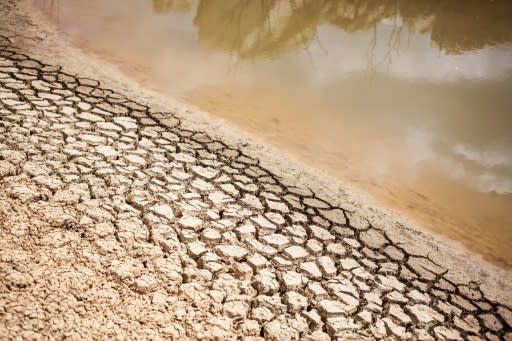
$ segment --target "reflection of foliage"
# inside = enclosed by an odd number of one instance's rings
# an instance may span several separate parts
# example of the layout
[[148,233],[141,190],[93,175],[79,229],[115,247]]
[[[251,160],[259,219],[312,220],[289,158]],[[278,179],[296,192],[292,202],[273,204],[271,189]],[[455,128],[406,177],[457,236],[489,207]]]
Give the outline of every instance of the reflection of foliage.
[[363,31],[371,29],[384,18],[392,17],[396,15],[396,0],[365,1],[355,0],[347,0],[343,1],[324,1],[325,5],[325,17],[326,21],[348,32]]
[[253,58],[262,56],[279,55],[295,48],[308,45],[313,38],[320,20],[322,11],[321,2],[314,0],[306,0],[300,1],[296,0],[284,1],[267,0],[257,1],[219,0],[203,0],[199,5],[194,23],[199,29],[199,39],[200,43],[211,48],[232,51],[242,58]]
[[349,32],[367,30],[373,27],[381,20],[387,18],[392,18],[399,15],[410,30],[422,33],[431,32],[432,40],[442,48],[452,53],[461,53],[468,50],[482,48],[488,45],[493,45],[507,42],[512,40],[512,1],[506,0],[388,0],[371,1],[351,0],[326,0],[328,17],[329,22]]
[[504,43],[512,40],[512,1],[471,0],[467,0],[463,2],[455,1],[441,1],[438,9],[432,29],[432,40],[436,42],[439,46],[448,51],[454,53],[461,53],[467,50],[481,48],[486,46]]
[[153,0],[153,5],[155,12],[181,11],[188,11],[199,1],[195,0]]
[[[413,32],[426,33],[431,32],[432,41],[445,50],[451,53],[461,53],[468,50],[482,48],[489,45],[504,43],[512,40],[512,0],[506,0],[200,0],[194,22],[199,31],[199,40],[201,44],[210,48],[233,52],[242,58],[254,58],[265,55],[279,55],[299,47],[307,47],[315,37],[317,28],[320,24],[329,24],[340,28],[347,32],[374,30],[383,19],[394,19],[396,26],[400,22]],[[152,0],[157,11],[189,9],[196,0]],[[398,45],[399,29],[395,29],[390,40],[390,45]]]

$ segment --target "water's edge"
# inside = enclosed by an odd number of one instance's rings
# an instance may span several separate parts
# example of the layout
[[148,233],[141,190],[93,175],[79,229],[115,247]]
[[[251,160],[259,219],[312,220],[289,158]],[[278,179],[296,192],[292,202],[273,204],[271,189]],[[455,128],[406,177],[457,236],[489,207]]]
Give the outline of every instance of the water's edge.
[[[39,58],[61,65],[69,72],[102,79],[104,85],[125,94],[129,97],[163,111],[173,111],[182,118],[185,125],[195,130],[202,130],[214,137],[222,139],[227,143],[243,148],[246,153],[260,159],[263,166],[281,176],[285,183],[299,183],[314,190],[335,204],[343,203],[344,207],[358,211],[374,225],[398,235],[402,235],[418,254],[425,254],[434,260],[450,269],[454,277],[470,277],[482,283],[488,293],[512,302],[512,272],[499,268],[481,259],[479,255],[470,252],[455,241],[447,239],[440,235],[435,235],[393,211],[379,206],[374,200],[351,185],[340,180],[331,178],[324,173],[300,162],[284,152],[264,144],[256,136],[249,136],[232,125],[209,114],[187,105],[174,101],[142,88],[132,80],[119,73],[114,66],[106,64],[86,54],[70,45],[53,28],[46,25],[37,14],[29,10],[29,0],[24,0],[19,12],[10,13],[18,24],[30,26],[29,34],[25,36],[16,36],[17,31],[12,34],[13,40]],[[6,20],[7,27],[11,20]]]
[[[43,13],[41,17],[72,45],[108,64],[115,65],[123,75],[166,98],[177,99],[226,120],[263,142],[292,155],[297,159],[369,194],[381,206],[390,208],[426,229],[456,241],[488,261],[504,268],[512,268],[512,256],[510,252],[512,216],[507,211],[512,199],[483,192],[471,187],[481,185],[482,175],[494,176],[493,171],[469,162],[454,151],[458,143],[468,143],[467,148],[488,147],[488,141],[475,130],[478,120],[462,118],[495,111],[484,103],[481,109],[478,102],[487,103],[492,98],[462,91],[469,82],[460,80],[458,85],[448,86],[442,82],[425,87],[422,77],[408,85],[412,93],[404,92],[403,84],[392,76],[378,81],[379,85],[369,81],[337,80],[345,85],[331,86],[324,84],[327,94],[335,90],[342,98],[335,104],[329,96],[320,97],[318,84],[308,87],[300,81],[304,66],[294,57],[288,61],[297,66],[289,70],[283,63],[265,58],[250,63],[240,62],[241,70],[223,70],[229,63],[224,52],[215,53],[202,44],[201,26],[191,27],[192,13],[160,16],[151,6],[151,1],[109,4],[100,1],[80,2],[75,1],[57,2],[32,0],[32,7]],[[469,105],[478,109],[466,111],[461,105],[450,114],[446,111],[455,97],[475,99]],[[380,97],[389,97],[394,93],[409,99],[410,104],[386,105]],[[367,94],[365,102],[380,103],[369,108],[361,107],[359,97],[344,98],[342,94],[353,93]],[[487,127],[485,135],[502,136],[503,130]],[[466,134],[486,140],[473,146],[473,140],[465,140]],[[211,27],[211,33],[231,27],[219,23]],[[411,119],[400,113],[417,110],[422,113]],[[495,112],[503,112],[503,100],[497,97],[491,102],[500,103]],[[500,118],[484,114],[483,125]],[[440,95],[439,88],[456,92],[446,97]],[[266,62],[273,64],[273,76],[264,76],[268,71]],[[442,68],[443,62],[434,58],[430,63]],[[487,84],[491,92],[503,92],[492,84]],[[184,29],[183,38],[174,37],[178,29]],[[145,42],[145,36],[155,36],[150,42]],[[140,20],[138,25],[132,27],[129,22]],[[224,7],[221,1],[212,9]],[[422,102],[421,97],[429,97],[430,101]],[[51,10],[46,6],[40,3],[56,6]],[[451,115],[460,116],[457,123]],[[417,109],[412,103],[422,103]],[[278,79],[290,80],[279,84]],[[347,45],[349,51],[357,48]],[[173,33],[162,35],[165,30]],[[472,123],[466,127],[463,121]]]

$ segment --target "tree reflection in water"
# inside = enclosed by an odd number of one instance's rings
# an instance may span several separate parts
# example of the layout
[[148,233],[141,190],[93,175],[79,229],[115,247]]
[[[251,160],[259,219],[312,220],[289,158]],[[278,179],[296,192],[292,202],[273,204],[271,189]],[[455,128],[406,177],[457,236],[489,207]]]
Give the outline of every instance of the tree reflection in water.
[[164,12],[197,8],[194,23],[198,30],[198,40],[204,47],[235,53],[242,59],[278,56],[298,48],[306,48],[314,40],[318,27],[323,24],[335,26],[346,32],[376,30],[379,23],[386,19],[391,19],[396,27],[389,38],[389,45],[398,44],[401,27],[405,26],[409,31],[421,33],[430,33],[432,42],[447,54],[460,54],[467,51],[505,43],[512,40],[512,1],[508,0],[334,0],[153,0],[155,12]]

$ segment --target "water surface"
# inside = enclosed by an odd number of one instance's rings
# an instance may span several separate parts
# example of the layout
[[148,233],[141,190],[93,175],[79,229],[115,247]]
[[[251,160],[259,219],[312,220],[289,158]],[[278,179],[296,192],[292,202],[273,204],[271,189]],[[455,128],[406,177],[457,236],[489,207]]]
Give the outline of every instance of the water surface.
[[33,4],[78,46],[114,64],[145,86],[192,104],[235,123],[244,129],[291,153],[311,165],[367,191],[380,201],[402,212],[425,227],[460,242],[486,259],[503,267],[512,268],[512,5],[509,0],[380,0],[366,1],[344,0],[68,0],[32,0]]

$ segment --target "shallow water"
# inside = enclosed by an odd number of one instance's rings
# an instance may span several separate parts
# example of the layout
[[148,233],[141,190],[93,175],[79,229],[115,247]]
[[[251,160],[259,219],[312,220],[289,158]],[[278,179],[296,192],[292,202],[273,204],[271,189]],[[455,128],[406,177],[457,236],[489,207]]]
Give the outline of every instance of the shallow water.
[[153,0],[32,0],[33,4],[79,47],[119,66],[120,70],[133,77],[145,86],[192,104],[235,123],[314,166],[367,191],[380,201],[397,209],[427,228],[460,242],[486,259],[503,267],[512,268],[512,22],[512,2],[505,0],[382,0],[366,1],[344,0]]

